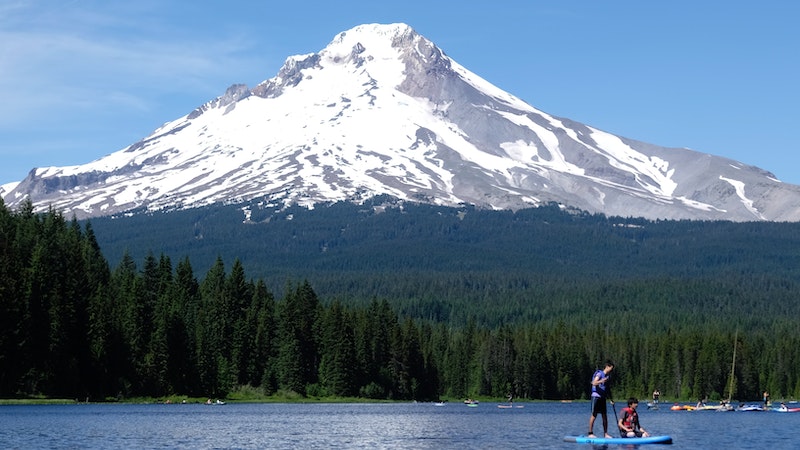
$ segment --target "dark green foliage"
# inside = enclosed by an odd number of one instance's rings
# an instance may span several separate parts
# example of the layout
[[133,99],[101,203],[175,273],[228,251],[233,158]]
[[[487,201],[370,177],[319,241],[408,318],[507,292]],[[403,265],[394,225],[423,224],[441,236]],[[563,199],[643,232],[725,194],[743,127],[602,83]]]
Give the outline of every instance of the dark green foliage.
[[317,296],[307,281],[293,288],[288,288],[284,301],[281,303],[278,314],[278,336],[279,342],[277,363],[279,387],[285,390],[305,394],[305,387],[317,382],[317,372],[319,361],[319,341],[321,337],[317,328],[320,311],[320,305]]
[[[250,223],[243,223],[242,205],[207,208],[111,219],[95,219],[92,224],[107,257],[115,265],[127,249],[139,249],[136,261],[146,257],[146,249],[159,248],[173,258],[191,256],[193,264],[205,272],[221,257],[227,261],[239,260],[249,274],[275,288],[279,296],[287,280],[305,279],[328,299],[337,298],[349,305],[366,306],[373,298],[388,299],[401,315],[463,326],[471,316],[481,325],[522,324],[562,318],[571,322],[596,321],[595,310],[616,320],[641,320],[632,313],[653,317],[642,326],[663,330],[666,324],[689,325],[685,319],[701,324],[710,321],[734,323],[743,327],[769,326],[772,318],[797,313],[796,293],[800,274],[800,224],[669,221],[654,222],[562,211],[556,206],[510,212],[411,204],[394,207],[388,197],[361,206],[343,202],[310,210],[300,207],[280,209],[246,205],[252,213]],[[762,313],[755,315],[741,313],[757,309]]]
[[320,347],[319,382],[325,394],[342,397],[355,396],[354,374],[356,373],[356,361],[353,325],[352,320],[348,317],[344,308],[340,302],[334,301],[323,314],[319,331],[321,340]]
[[[181,394],[222,397],[239,385],[250,385],[271,394],[283,389],[305,395],[359,396],[378,399],[421,400],[482,396],[547,399],[584,398],[593,368],[609,356],[616,361],[614,396],[643,396],[657,387],[665,398],[725,398],[754,399],[766,388],[775,399],[800,397],[799,223],[653,222],[563,212],[554,207],[514,212],[412,205],[386,208],[377,201],[370,205],[337,204],[319,208],[261,209],[251,204],[253,224],[229,214],[242,206],[119,219],[99,219],[83,225],[66,221],[56,212],[34,215],[30,203],[15,212],[0,207],[0,397],[35,395],[99,399],[128,396]],[[730,375],[734,344],[738,351],[733,380]],[[205,275],[198,282],[192,264],[197,263]],[[114,260],[113,271],[99,248]]]

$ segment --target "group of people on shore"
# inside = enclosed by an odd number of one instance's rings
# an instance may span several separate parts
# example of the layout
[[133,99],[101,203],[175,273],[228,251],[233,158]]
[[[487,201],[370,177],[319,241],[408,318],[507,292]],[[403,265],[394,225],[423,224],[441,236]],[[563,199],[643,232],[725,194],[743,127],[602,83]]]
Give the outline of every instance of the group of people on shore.
[[[605,439],[613,437],[608,432],[607,400],[614,405],[608,384],[611,372],[614,368],[614,364],[610,361],[606,361],[604,368],[596,370],[592,376],[591,385],[591,415],[589,421],[589,430],[588,437],[594,438],[594,423],[598,414],[601,414],[604,435]],[[649,433],[640,425],[637,411],[638,403],[638,399],[632,397],[627,400],[627,406],[621,410],[621,415],[617,418],[615,409],[615,416],[617,419],[617,425],[620,432],[620,436],[625,438],[642,437],[648,437]],[[654,400],[658,399],[657,398],[654,391]]]

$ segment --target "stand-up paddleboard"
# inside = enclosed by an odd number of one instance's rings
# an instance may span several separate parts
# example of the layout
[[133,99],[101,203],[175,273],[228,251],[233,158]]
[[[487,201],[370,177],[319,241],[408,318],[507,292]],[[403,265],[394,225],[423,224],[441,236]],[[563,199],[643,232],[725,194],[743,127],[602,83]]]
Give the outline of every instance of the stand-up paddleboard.
[[586,436],[565,436],[564,441],[569,442],[591,444],[629,444],[633,445],[650,444],[672,444],[672,437],[664,435],[666,436],[635,437],[631,438],[624,438],[620,437],[612,438],[595,437],[591,438]]
[[511,409],[518,408],[516,409],[523,408],[524,408],[524,405],[510,405],[500,404],[496,407],[503,409]]

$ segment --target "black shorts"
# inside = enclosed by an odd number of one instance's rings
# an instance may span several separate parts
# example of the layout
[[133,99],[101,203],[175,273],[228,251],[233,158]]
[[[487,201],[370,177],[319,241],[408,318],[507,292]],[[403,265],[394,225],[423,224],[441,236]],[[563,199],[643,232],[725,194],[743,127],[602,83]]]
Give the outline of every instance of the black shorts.
[[606,399],[603,397],[592,397],[591,402],[591,411],[592,415],[602,414],[605,415],[607,411],[606,403]]
[[[628,438],[628,432],[622,429],[620,429],[620,436],[623,438]],[[643,432],[638,430],[637,430],[635,431],[634,432],[635,436],[633,437],[639,437],[639,438],[643,436]]]

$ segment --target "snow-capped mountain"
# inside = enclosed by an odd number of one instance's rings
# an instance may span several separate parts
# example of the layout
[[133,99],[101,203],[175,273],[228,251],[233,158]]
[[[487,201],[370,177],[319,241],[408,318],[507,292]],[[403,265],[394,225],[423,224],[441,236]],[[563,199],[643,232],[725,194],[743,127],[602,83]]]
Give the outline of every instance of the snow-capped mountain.
[[5,204],[13,208],[28,196],[39,210],[50,206],[80,218],[116,214],[135,209],[188,208],[220,202],[248,201],[261,198],[311,206],[316,202],[362,199],[386,193],[403,199],[449,205],[465,203],[493,209],[516,209],[552,202],[609,215],[661,218],[800,221],[800,186],[782,183],[766,171],[724,158],[685,149],[666,148],[620,137],[565,118],[554,117],[493,86],[446,56],[443,51],[405,24],[369,24],[340,33],[319,53],[289,57],[277,75],[253,88],[234,84],[226,93],[178,119],[164,125],[142,141],[85,165],[33,169],[23,181],[3,187]]

